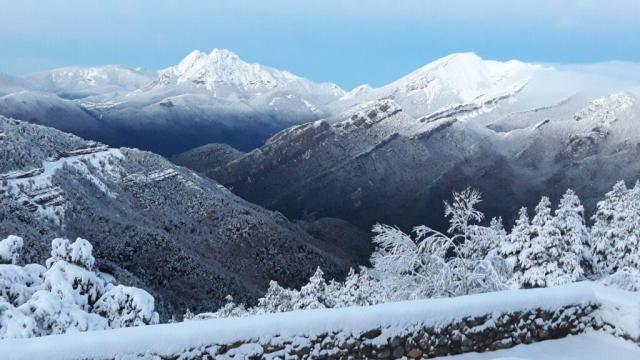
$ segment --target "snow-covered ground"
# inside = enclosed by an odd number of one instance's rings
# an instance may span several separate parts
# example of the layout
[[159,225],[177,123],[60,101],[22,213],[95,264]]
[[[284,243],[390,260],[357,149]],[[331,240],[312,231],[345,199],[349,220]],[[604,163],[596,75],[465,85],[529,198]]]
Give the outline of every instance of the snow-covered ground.
[[[0,341],[0,359],[33,359],[46,354],[49,360],[63,359],[110,358],[127,354],[149,354],[170,355],[218,344],[230,344],[237,341],[246,342],[235,352],[247,350],[247,356],[263,343],[290,339],[293,344],[307,342],[310,337],[324,333],[335,333],[338,342],[375,328],[383,330],[371,343],[385,342],[389,339],[425,326],[440,328],[466,317],[503,313],[531,309],[557,309],[567,306],[594,304],[600,305],[596,315],[600,320],[613,325],[630,336],[637,337],[640,329],[639,304],[636,294],[605,287],[591,282],[583,282],[553,288],[509,291],[474,295],[455,298],[409,301],[351,308],[310,310],[236,318],[214,319],[82,333],[49,336],[25,339],[11,339]],[[598,348],[601,354],[613,349],[640,355],[640,347],[634,349],[632,343],[625,343],[599,333],[595,335],[588,334],[546,344],[530,345],[509,351],[525,351],[520,349],[531,349],[530,359],[538,359],[536,351],[548,352],[550,356],[570,353],[554,350],[568,343],[579,352],[580,344],[588,343]],[[490,356],[481,358],[492,358],[490,354],[470,354],[466,356]]]
[[481,353],[470,353],[440,358],[448,360],[517,360],[599,360],[603,359],[632,360],[640,359],[640,347],[633,343],[610,335],[597,332],[591,332],[575,336],[571,336],[561,339],[551,340],[525,345],[520,345],[510,349]]

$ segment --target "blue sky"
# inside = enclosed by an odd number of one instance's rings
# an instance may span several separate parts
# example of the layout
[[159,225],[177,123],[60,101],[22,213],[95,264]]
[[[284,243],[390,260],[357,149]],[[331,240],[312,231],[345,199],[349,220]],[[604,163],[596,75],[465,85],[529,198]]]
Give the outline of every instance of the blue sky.
[[0,0],[0,72],[19,75],[65,65],[98,65],[115,63],[157,69],[175,64],[194,48],[208,51],[216,47],[230,49],[246,60],[288,70],[316,81],[333,81],[346,88],[367,82],[375,86],[389,82],[430,61],[453,52],[474,51],[484,58],[505,60],[514,58],[529,61],[572,63],[600,62],[609,60],[640,61],[640,0],[538,0],[534,1],[502,0],[467,1],[457,0],[438,1],[434,0],[240,0],[227,1],[179,0]]

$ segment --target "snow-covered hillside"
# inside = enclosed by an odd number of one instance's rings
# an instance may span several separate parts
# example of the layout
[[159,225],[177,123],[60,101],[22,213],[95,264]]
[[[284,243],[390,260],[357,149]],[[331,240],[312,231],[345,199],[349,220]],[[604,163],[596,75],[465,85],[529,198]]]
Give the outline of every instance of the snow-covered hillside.
[[335,246],[319,242],[281,215],[244,201],[219,184],[171,163],[158,155],[129,148],[116,149],[52,129],[0,116],[0,231],[3,235],[16,234],[24,238],[24,261],[42,263],[50,251],[50,241],[56,237],[75,238],[81,236],[92,239],[99,268],[122,281],[148,289],[158,301],[157,306],[162,317],[181,314],[188,308],[197,311],[214,310],[223,303],[226,295],[231,294],[243,301],[250,301],[260,295],[271,279],[300,284],[320,265],[337,273],[345,272],[353,261]]
[[524,63],[516,61],[500,62],[483,60],[474,54],[455,54],[427,65],[399,80],[379,88],[360,87],[331,104],[333,114],[327,119],[286,129],[269,139],[264,146],[207,173],[246,198],[295,218],[309,213],[346,219],[366,229],[379,220],[408,228],[424,221],[434,224],[441,220],[430,215],[439,212],[441,202],[451,191],[473,184],[484,192],[486,211],[492,215],[514,214],[519,205],[532,205],[544,193],[556,198],[567,188],[573,188],[584,198],[589,212],[596,206],[592,196],[603,193],[621,178],[633,182],[640,176],[640,169],[633,159],[640,142],[640,131],[637,124],[640,119],[639,80],[632,76],[624,80],[599,69]]

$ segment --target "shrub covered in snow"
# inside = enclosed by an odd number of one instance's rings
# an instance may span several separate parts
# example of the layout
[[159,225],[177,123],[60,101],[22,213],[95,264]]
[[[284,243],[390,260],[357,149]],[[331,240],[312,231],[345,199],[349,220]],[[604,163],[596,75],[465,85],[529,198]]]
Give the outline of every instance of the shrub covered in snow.
[[23,239],[15,236],[10,236],[0,242],[0,256],[5,263],[0,265],[0,338],[16,338],[134,326],[158,323],[158,315],[154,310],[154,298],[144,290],[110,283],[108,277],[94,270],[95,260],[92,254],[92,246],[88,241],[79,238],[73,243],[66,239],[57,238],[52,241],[51,257],[46,261],[46,267],[35,264],[22,266],[16,265]]
[[23,245],[23,239],[17,236],[11,235],[5,239],[0,242],[0,264],[15,264],[18,262],[20,250],[22,249]]
[[154,299],[149,293],[141,289],[121,285],[117,285],[104,293],[94,306],[93,311],[103,317],[108,319],[110,328],[117,328],[144,325],[158,323],[158,315],[154,310]]

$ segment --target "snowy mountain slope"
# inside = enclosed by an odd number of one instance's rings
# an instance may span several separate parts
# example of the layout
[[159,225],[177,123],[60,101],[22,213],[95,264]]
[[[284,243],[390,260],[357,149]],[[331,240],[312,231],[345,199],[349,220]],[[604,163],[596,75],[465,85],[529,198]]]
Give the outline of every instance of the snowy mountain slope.
[[177,164],[199,172],[203,172],[210,169],[218,167],[234,160],[242,156],[243,153],[225,144],[207,144],[176,155],[170,158],[171,161]]
[[398,80],[379,88],[357,88],[332,105],[336,110],[340,111],[366,100],[389,98],[397,102],[407,112],[413,116],[422,116],[460,104],[479,104],[490,103],[496,99],[507,98],[514,95],[524,88],[536,72],[542,69],[541,65],[528,64],[513,60],[508,62],[501,62],[484,60],[472,53],[457,53],[437,60],[422,67]]
[[332,104],[333,109],[346,108],[342,113],[333,115],[325,121],[300,125],[283,131],[268,140],[265,146],[208,173],[240,195],[270,208],[277,209],[294,218],[307,213],[346,219],[366,229],[378,220],[407,227],[430,220],[437,224],[442,221],[430,214],[439,212],[441,202],[451,190],[471,184],[485,192],[485,210],[490,215],[514,214],[516,206],[535,203],[543,192],[557,196],[568,187],[573,187],[586,198],[588,208],[594,205],[589,199],[604,192],[619,178],[634,182],[640,175],[640,168],[631,159],[640,134],[637,126],[640,116],[637,93],[638,83],[633,77],[625,80],[609,77],[601,72],[590,73],[571,69],[511,62],[502,63],[482,60],[473,54],[456,54],[427,65],[402,79],[381,88],[355,91]]
[[198,311],[216,309],[228,293],[241,301],[252,301],[271,278],[290,284],[302,283],[319,265],[337,275],[354,262],[338,249],[316,240],[278,213],[269,211],[242,200],[220,185],[173,164],[155,154],[125,148],[115,149],[48,128],[0,117],[0,232],[7,234],[20,233],[25,239],[26,261],[33,262],[46,258],[50,244],[41,243],[42,239],[52,239],[57,236],[78,237],[91,237],[101,270],[114,275],[121,281],[149,289],[158,300],[161,313],[166,316],[188,308]]
[[[277,209],[295,218],[301,217],[305,212],[320,217],[337,217],[352,222],[366,230],[375,222],[381,221],[407,227],[423,222],[427,216],[430,224],[437,224],[443,220],[429,214],[439,214],[442,199],[455,186],[462,187],[469,183],[479,186],[472,176],[474,171],[488,172],[492,168],[501,176],[507,177],[511,170],[504,158],[493,150],[490,143],[469,130],[470,125],[453,119],[444,119],[431,122],[413,118],[389,100],[370,103],[355,114],[350,113],[332,125],[322,121],[282,131],[262,147],[207,174],[229,186],[239,195],[270,208]],[[499,195],[497,189],[488,185],[482,188],[487,197]]]
[[27,90],[23,90],[5,95],[0,97],[0,112],[4,115],[12,118],[21,119],[36,124],[51,126],[63,131],[72,132],[80,136],[89,136],[99,131],[105,135],[111,133],[110,129],[104,129],[103,124],[75,102],[64,99],[52,94],[44,92]]
[[[69,101],[69,110],[34,102],[14,85],[0,86],[0,93],[12,94],[17,100],[0,106],[0,114],[30,121],[34,119],[49,119],[54,122],[44,124],[116,146],[133,146],[165,155],[170,155],[212,142],[223,142],[242,150],[250,150],[262,144],[267,137],[288,126],[318,119],[328,115],[328,105],[346,93],[336,85],[327,83],[317,84],[285,71],[245,62],[229,50],[214,49],[210,54],[195,51],[185,57],[179,64],[160,71],[156,74],[117,65],[89,68],[64,68],[31,75],[21,80],[30,85],[32,89]],[[99,120],[100,127],[90,132],[79,132],[74,124],[63,128],[57,119],[76,119],[80,123],[93,123]],[[88,115],[79,117],[78,108]],[[29,104],[21,107],[21,102]]]
[[155,73],[139,69],[133,69],[128,67],[117,65],[109,65],[98,67],[65,67],[37,73],[26,76],[25,79],[30,82],[39,90],[54,93],[64,98],[75,99],[89,96],[115,92],[128,92],[142,87],[153,81],[156,75]]

